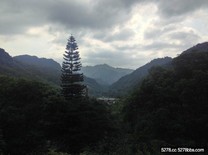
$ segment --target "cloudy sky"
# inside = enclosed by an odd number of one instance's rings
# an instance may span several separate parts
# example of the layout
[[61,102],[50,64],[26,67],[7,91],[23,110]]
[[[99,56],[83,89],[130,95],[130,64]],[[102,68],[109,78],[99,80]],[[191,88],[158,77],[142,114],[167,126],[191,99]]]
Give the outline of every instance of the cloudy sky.
[[208,41],[208,0],[114,0],[0,0],[0,47],[3,48],[13,56],[25,54],[34,55],[39,57],[52,58],[61,63],[68,37],[73,34],[77,41],[83,66],[90,65],[101,64],[106,63],[115,67],[137,68],[155,58],[168,56],[173,57],[188,48],[202,42]]

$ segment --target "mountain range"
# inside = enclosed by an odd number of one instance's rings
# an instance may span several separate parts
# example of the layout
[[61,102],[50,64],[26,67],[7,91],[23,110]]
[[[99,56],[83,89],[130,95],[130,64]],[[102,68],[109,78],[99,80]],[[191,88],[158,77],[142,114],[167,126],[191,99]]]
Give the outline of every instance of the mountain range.
[[172,58],[168,57],[164,57],[166,58],[159,58],[155,59],[144,65],[140,67],[131,73],[131,74],[124,76],[121,78],[116,82],[111,85],[109,89],[110,90],[110,94],[118,95],[122,95],[126,94],[130,91],[134,89],[134,88],[138,86],[139,82],[143,80],[148,74],[149,69],[153,67],[154,66],[162,66],[167,65],[172,62]]
[[24,55],[15,57],[11,57],[4,49],[0,49],[0,65],[1,63],[0,69],[0,73],[4,75],[7,75],[15,77],[24,77],[32,79],[39,80],[53,84],[57,84],[61,83],[59,81],[60,75],[59,77],[60,71],[60,66],[58,63],[51,59],[39,58],[34,56]]
[[[162,66],[164,67],[171,66],[172,58],[168,57],[155,59],[133,71],[133,70],[129,69],[115,68],[105,64],[93,66],[87,66],[82,68],[82,72],[85,74],[84,80],[84,84],[88,86],[90,94],[94,96],[102,96],[107,94],[109,96],[119,96],[126,95],[130,91],[136,88],[138,85],[148,74],[149,69],[154,66]],[[51,59],[41,58],[34,56],[27,55],[23,55],[12,57],[7,53],[4,49],[0,48],[0,75],[4,75],[16,77],[22,77],[37,80],[51,84],[59,88],[60,84],[61,67],[59,63]],[[205,42],[192,47],[188,49],[181,53],[182,54],[193,52],[208,52],[208,42]]]
[[106,64],[102,64],[100,65],[90,66],[82,67],[82,70],[81,70],[85,76],[95,79],[100,85],[106,85],[108,86],[112,84],[118,80],[122,77],[133,72],[133,70],[132,69],[116,68],[113,67]]
[[[0,74],[5,75],[16,77],[22,77],[49,83],[59,88],[60,84],[61,68],[60,64],[53,60],[54,59],[38,58],[37,56],[23,55],[12,57],[3,49],[0,49]],[[108,85],[119,79],[121,76],[126,75],[126,74],[131,72],[133,70],[128,69],[114,68],[108,65],[97,65],[95,66],[91,66],[83,67],[82,73],[83,71],[84,75],[84,84],[88,86],[89,90],[89,93],[94,96],[104,95],[102,93],[107,91],[107,86],[105,85]],[[97,79],[91,78],[94,75],[92,74],[96,75]]]
[[[23,55],[12,57],[3,49],[0,49],[0,75],[4,75],[21,78],[28,78],[34,80],[38,80],[52,85],[58,88],[59,88],[60,84],[61,68],[60,64],[55,61],[51,59],[41,58],[34,56],[27,55]],[[101,92],[102,88],[94,79],[89,78],[85,76],[84,79],[84,84],[88,86],[89,90],[89,94],[97,96]]]

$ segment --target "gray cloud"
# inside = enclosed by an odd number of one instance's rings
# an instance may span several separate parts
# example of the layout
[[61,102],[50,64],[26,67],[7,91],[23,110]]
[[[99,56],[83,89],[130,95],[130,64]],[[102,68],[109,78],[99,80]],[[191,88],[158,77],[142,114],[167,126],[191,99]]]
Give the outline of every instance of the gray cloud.
[[183,46],[173,43],[164,42],[160,41],[156,41],[156,42],[151,43],[144,46],[143,47],[144,50],[161,50],[161,51],[165,49],[171,49],[174,48],[172,49],[178,48]]
[[28,27],[33,26],[40,26],[46,24],[59,24],[65,27],[65,29],[76,29],[80,28],[99,29],[108,29],[116,24],[121,23],[128,19],[131,6],[137,1],[133,0],[127,2],[123,0],[110,1],[110,0],[87,1],[73,1],[61,0],[57,1],[51,0],[38,1],[34,0],[17,0],[19,1],[11,0],[4,0],[0,2],[1,8],[1,14],[3,15],[0,20],[0,29],[1,27],[0,34],[7,34],[21,33],[25,31]]
[[190,31],[178,31],[169,35],[170,40],[179,42],[181,47],[182,48],[179,48],[184,50],[194,45],[195,44],[197,44],[201,39],[201,37],[195,32],[192,30],[188,30]]
[[142,50],[143,45],[139,44],[127,45],[129,44],[121,44],[119,45],[113,45],[114,48],[118,51],[128,51],[130,54],[131,51],[135,51],[136,50],[138,52]]
[[[115,23],[122,21],[123,18],[125,18],[125,12],[121,11],[119,11],[116,9],[108,8],[104,6],[103,7],[103,8],[98,10],[97,7],[99,7],[98,4],[91,7],[85,7],[87,6],[82,3],[78,3],[70,1],[68,2],[64,1],[64,2],[53,5],[50,9],[54,11],[50,11],[49,20],[53,22],[62,24],[67,28],[82,28],[82,27],[86,28],[101,29],[106,27],[107,26],[111,27]],[[120,18],[115,18],[116,13],[119,17]],[[90,4],[86,5],[90,6]]]
[[129,19],[130,13],[132,7],[139,3],[144,4],[144,3],[153,2],[157,4],[159,13],[164,17],[167,18],[179,16],[202,8],[208,5],[208,0],[171,0],[173,1],[161,0],[157,1],[153,0],[128,0],[130,1],[122,0],[108,0],[88,1],[83,1],[61,0],[57,1],[51,0],[47,0],[41,1],[33,0],[27,1],[29,0],[2,0],[0,3],[1,6],[0,31],[1,34],[8,34],[23,33],[28,27],[33,26],[39,26],[47,24],[59,24],[65,27],[65,29],[77,29],[84,28],[100,30],[101,29],[108,29],[116,25],[124,23]]
[[188,32],[181,31],[175,32],[177,33],[173,33],[170,35],[170,39],[179,40],[186,41],[187,43],[187,40],[193,40],[198,41],[200,38],[200,36],[196,34],[193,30],[189,30]]
[[[147,63],[147,59],[146,61],[143,57],[135,58],[132,57],[133,53],[133,51],[131,54],[123,51],[107,51],[104,49],[100,49],[99,52],[92,52],[90,53],[86,56],[82,58],[82,61],[84,65],[87,65],[102,64],[106,63],[113,66],[118,67],[126,67],[135,69],[136,68],[146,63]],[[135,53],[137,53],[136,51]]]
[[1,12],[0,25],[0,34],[7,35],[5,34],[13,35],[17,33],[22,34],[20,33],[24,33],[27,29],[29,27],[34,26],[32,27],[44,25],[46,21],[46,13],[42,11],[40,11],[42,7],[42,6],[47,5],[47,3],[39,4],[33,0],[30,1],[24,0],[17,1],[13,0],[2,0],[1,2],[0,0],[1,9],[0,14]]
[[144,38],[147,39],[157,39],[157,38],[162,36],[170,32],[175,31],[178,27],[177,25],[173,25],[173,24],[166,25],[158,24],[156,28],[156,26],[153,28],[148,29],[147,27],[147,30],[144,34]]
[[[148,52],[153,55],[150,57],[157,56],[157,51],[164,51],[168,53],[169,50],[176,51],[192,46],[202,40],[201,37],[202,35],[196,30],[198,26],[188,22],[189,26],[183,25],[183,21],[189,19],[193,20],[192,15],[196,15],[197,11],[204,11],[208,6],[208,0],[202,0],[124,0],[67,0],[46,0],[42,1],[38,0],[0,0],[0,12],[1,16],[0,21],[0,38],[5,36],[8,38],[16,34],[24,35],[25,40],[27,32],[30,28],[37,27],[41,27],[46,26],[46,33],[53,37],[46,41],[51,42],[51,44],[60,47],[65,47],[68,35],[72,32],[77,40],[79,47],[84,47],[85,50],[89,50],[89,54],[85,51],[82,62],[88,64],[108,63],[115,66],[139,66],[147,60],[149,55]],[[149,3],[153,3],[157,8],[154,18],[148,16],[152,20],[134,17],[134,21],[135,27],[133,27],[126,25],[132,17],[140,11],[136,6],[141,5],[138,8],[142,10],[142,6],[148,5]],[[147,15],[152,10],[144,10]],[[22,47],[27,45],[18,45]],[[140,20],[144,20],[144,24]],[[141,28],[139,24],[137,24],[141,22]],[[118,27],[117,31],[114,30]]]
[[110,29],[105,31],[100,32],[100,31],[94,33],[93,37],[95,38],[106,42],[119,41],[127,40],[133,37],[135,36],[133,35],[135,35],[133,30],[128,28],[123,28],[119,29],[119,30],[120,31],[112,33],[113,30]]
[[[184,49],[189,47],[193,45],[193,44],[197,44],[200,40],[201,39],[199,35],[195,32],[192,30],[184,31],[179,29],[175,29],[173,26],[173,29],[164,29],[160,31],[155,30],[152,32],[147,34],[147,36],[145,36],[149,38],[149,40],[154,40],[153,42],[143,46],[144,50],[165,50],[167,51],[173,49]],[[158,38],[155,37],[159,36],[158,37]]]
[[188,13],[192,13],[197,10],[200,9],[204,8],[208,6],[208,1],[206,0],[170,0],[172,1],[164,0],[159,0],[158,3],[158,10],[162,16],[164,16],[166,18],[171,18],[184,15]]

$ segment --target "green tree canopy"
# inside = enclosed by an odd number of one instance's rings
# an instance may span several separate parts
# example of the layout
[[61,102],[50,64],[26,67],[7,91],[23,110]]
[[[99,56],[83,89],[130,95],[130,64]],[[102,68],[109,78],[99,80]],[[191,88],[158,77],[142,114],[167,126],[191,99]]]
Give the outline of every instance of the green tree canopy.
[[183,54],[173,60],[173,68],[169,69],[165,69],[160,67],[156,67],[151,69],[148,77],[143,81],[141,85],[126,101],[126,105],[123,109],[124,123],[127,126],[126,131],[129,135],[129,141],[132,145],[132,150],[138,149],[145,154],[147,150],[152,154],[156,154],[160,152],[159,147],[171,146],[175,147],[179,146],[188,147],[206,147],[208,136],[207,132],[208,128],[207,124],[208,120],[208,66],[208,53],[202,53],[193,53]]

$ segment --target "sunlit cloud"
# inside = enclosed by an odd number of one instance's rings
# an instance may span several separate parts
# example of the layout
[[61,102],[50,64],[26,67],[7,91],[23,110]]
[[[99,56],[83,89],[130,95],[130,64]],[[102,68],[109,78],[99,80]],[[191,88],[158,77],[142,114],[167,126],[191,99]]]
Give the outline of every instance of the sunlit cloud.
[[62,64],[62,59],[68,37],[73,34],[77,41],[83,65],[92,65],[104,63],[117,67],[137,68],[155,58],[169,56],[174,57],[181,52],[194,45],[208,40],[208,2],[205,0],[175,0],[171,1],[163,0],[132,0],[128,1],[124,0],[100,0],[96,1],[88,0],[76,0],[78,1],[66,0],[55,1],[49,0],[42,1],[30,0],[2,0],[0,3],[0,11],[1,15],[0,22],[0,46],[10,53],[12,56],[26,54],[34,55],[41,57],[52,58]]

